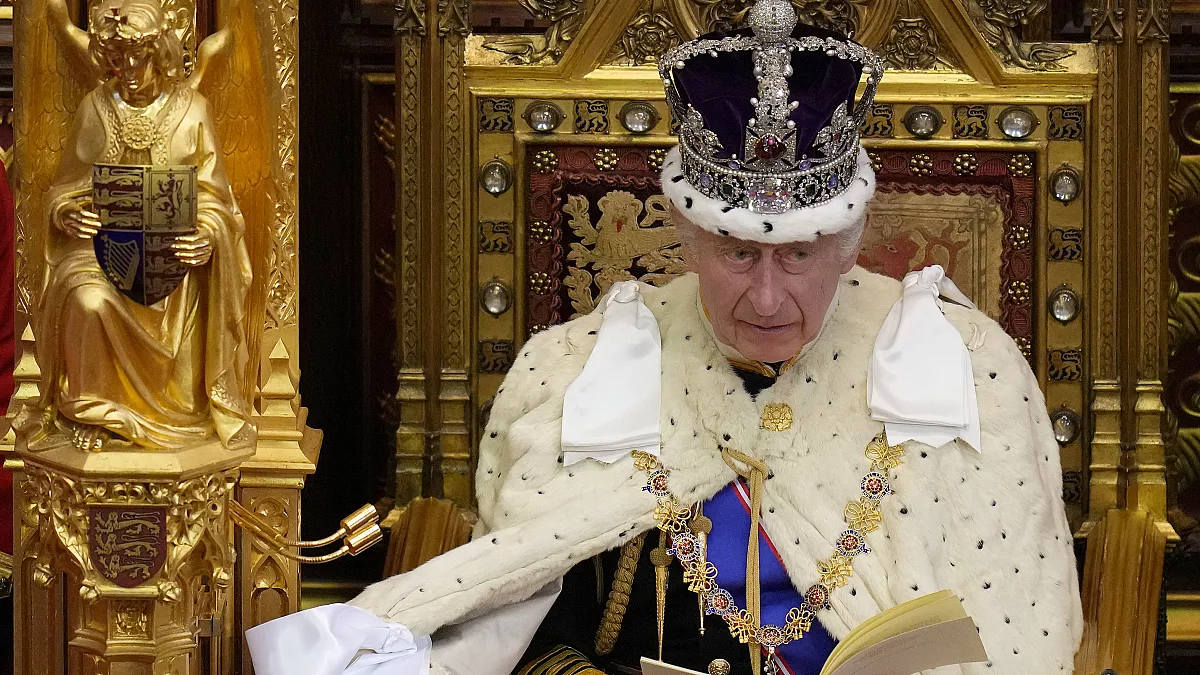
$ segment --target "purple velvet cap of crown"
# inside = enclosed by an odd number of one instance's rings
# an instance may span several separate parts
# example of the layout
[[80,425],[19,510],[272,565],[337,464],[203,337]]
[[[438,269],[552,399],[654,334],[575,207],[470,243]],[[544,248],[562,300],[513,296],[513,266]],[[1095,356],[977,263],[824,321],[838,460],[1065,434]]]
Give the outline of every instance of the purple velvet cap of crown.
[[[714,156],[721,159],[742,159],[749,121],[756,114],[751,99],[758,96],[758,82],[754,74],[753,58],[749,51],[731,51],[688,59],[682,68],[673,69],[673,78],[683,105],[691,104],[703,117],[706,129],[716,133],[722,147]],[[823,51],[795,50],[791,55],[792,75],[788,78],[789,100],[798,102],[798,107],[790,113],[789,119],[795,123],[797,157],[788,159],[798,162],[805,156],[813,156],[812,144],[817,134],[831,122],[835,111],[844,103],[848,110],[855,110],[854,99],[862,71],[862,63],[828,55]],[[852,42],[840,33],[798,23],[792,33],[792,37],[832,38],[845,42]],[[710,33],[697,39],[719,39],[730,36],[754,36],[750,28]]]

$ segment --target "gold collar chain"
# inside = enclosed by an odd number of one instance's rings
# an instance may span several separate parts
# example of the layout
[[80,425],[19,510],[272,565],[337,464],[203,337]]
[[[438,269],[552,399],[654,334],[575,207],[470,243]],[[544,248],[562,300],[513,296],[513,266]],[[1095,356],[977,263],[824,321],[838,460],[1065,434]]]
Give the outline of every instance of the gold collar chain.
[[[693,508],[683,506],[670,490],[668,483],[670,472],[655,456],[641,452],[633,453],[636,467],[647,474],[646,490],[658,499],[654,514],[658,528],[670,537],[671,548],[667,552],[680,561],[684,569],[684,580],[690,590],[700,595],[706,613],[721,616],[728,624],[732,635],[741,642],[760,645],[772,658],[776,647],[801,638],[810,630],[817,611],[830,609],[829,598],[833,589],[846,585],[853,574],[853,558],[870,550],[866,545],[865,535],[878,529],[883,516],[879,506],[883,498],[894,493],[886,472],[901,465],[904,451],[902,446],[889,446],[882,430],[866,447],[865,454],[871,463],[870,470],[860,481],[860,496],[845,507],[844,517],[848,527],[837,537],[834,554],[818,563],[819,581],[809,586],[803,595],[803,604],[788,611],[784,625],[762,624],[758,613],[737,607],[731,594],[716,584],[717,568],[707,560],[704,541],[688,528]],[[723,451],[727,464],[733,460],[755,468],[741,452]],[[751,529],[749,550],[757,551],[757,531]],[[752,504],[752,521],[757,521],[755,514],[762,504]],[[748,604],[757,609],[757,598],[748,598]],[[747,590],[750,596],[750,581],[748,577]],[[761,488],[751,492],[761,494]]]

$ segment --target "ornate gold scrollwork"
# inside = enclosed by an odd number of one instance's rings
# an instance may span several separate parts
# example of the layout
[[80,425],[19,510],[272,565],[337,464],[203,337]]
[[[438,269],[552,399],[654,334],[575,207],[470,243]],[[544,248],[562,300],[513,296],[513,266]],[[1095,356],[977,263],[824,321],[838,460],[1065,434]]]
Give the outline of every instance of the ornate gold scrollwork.
[[524,35],[498,36],[486,39],[482,44],[483,48],[506,54],[505,62],[517,65],[529,65],[560,59],[571,41],[577,34],[587,16],[588,0],[518,0],[521,6],[537,18],[552,23],[544,35]]
[[[803,0],[791,0],[800,22],[825,28],[838,30],[848,33],[855,33],[859,30],[864,10],[869,4],[868,0],[833,0],[826,2],[814,2]],[[753,4],[753,0],[695,0],[694,4],[698,6],[697,18],[701,33],[716,30],[728,30],[739,27],[742,23],[745,14]]]
[[897,12],[886,39],[881,47],[886,62],[892,67],[903,70],[928,70],[940,68],[958,69],[958,67],[944,50],[936,31],[928,19],[920,10],[919,5],[907,0]]
[[[22,545],[25,560],[37,560],[39,565],[55,558],[55,550],[63,550],[82,581],[81,596],[92,602],[100,598],[99,588],[117,586],[130,587],[152,582],[157,585],[159,599],[172,602],[180,598],[180,590],[199,569],[189,558],[202,543],[209,574],[228,583],[233,554],[224,534],[224,502],[234,475],[230,472],[220,472],[178,482],[82,481],[28,464],[23,488]],[[53,579],[45,569],[40,575],[35,572],[35,580],[45,588]]]
[[663,11],[655,11],[652,2],[651,6],[643,9],[626,28],[606,59],[606,63],[625,66],[638,66],[658,62],[658,56],[680,43],[681,31],[672,23],[671,16]]
[[1073,54],[1074,50],[1064,45],[1044,42],[1032,43],[1022,43],[1016,30],[1030,18],[1046,10],[1048,4],[1047,0],[973,0],[967,4],[968,12],[989,45],[1005,64],[1017,66],[1031,70],[1061,70],[1065,68],[1059,62]]

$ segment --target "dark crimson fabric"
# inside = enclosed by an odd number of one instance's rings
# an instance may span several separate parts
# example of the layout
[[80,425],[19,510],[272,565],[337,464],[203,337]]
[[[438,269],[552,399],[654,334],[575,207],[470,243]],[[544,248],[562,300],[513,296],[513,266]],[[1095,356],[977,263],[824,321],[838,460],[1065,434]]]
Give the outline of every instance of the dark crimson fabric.
[[[0,410],[6,410],[13,390],[14,322],[14,265],[13,254],[14,204],[8,180],[2,163],[0,163]],[[12,509],[12,475],[0,468],[0,550],[9,553],[13,552],[12,535],[13,514]]]
[[[716,156],[722,158],[743,158],[747,122],[756,114],[750,100],[758,95],[758,84],[753,72],[752,56],[749,51],[719,52],[717,56],[698,56],[687,60],[683,68],[671,70],[684,104],[690,103],[703,117],[706,128],[716,134],[723,146]],[[800,104],[788,117],[796,123],[798,155],[814,155],[811,148],[815,135],[829,124],[835,110],[842,103],[848,103],[848,112],[852,112],[862,66],[856,62],[827,55],[824,51],[797,51],[792,56],[793,75],[788,79],[789,99]],[[832,37],[844,42],[850,42],[844,35],[799,23],[791,35],[797,38],[808,36],[823,38]],[[749,28],[734,31],[709,33],[701,39],[718,39],[729,36],[751,36]]]

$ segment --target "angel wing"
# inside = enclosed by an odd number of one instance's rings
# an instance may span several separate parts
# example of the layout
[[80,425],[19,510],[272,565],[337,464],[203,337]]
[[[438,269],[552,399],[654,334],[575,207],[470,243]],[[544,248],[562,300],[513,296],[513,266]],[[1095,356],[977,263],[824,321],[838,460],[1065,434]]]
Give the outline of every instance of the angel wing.
[[63,0],[31,0],[15,5],[15,88],[22,93],[15,100],[15,137],[12,181],[15,188],[15,259],[17,282],[17,311],[32,319],[41,290],[42,254],[46,225],[43,221],[46,194],[52,185],[75,111],[86,92],[101,82],[97,70],[87,53],[87,36],[71,23]]
[[267,294],[281,263],[275,249],[275,229],[295,221],[295,204],[288,206],[285,197],[290,194],[273,123],[283,114],[278,105],[271,105],[270,92],[276,88],[263,78],[276,70],[271,64],[274,56],[267,24],[260,25],[252,0],[223,0],[220,4],[221,30],[208,38],[198,47],[196,66],[190,82],[208,100],[235,198],[245,219],[247,246],[253,269],[253,283],[247,302],[247,343],[251,361],[244,376],[247,384],[257,381],[262,327],[275,325],[268,315]]

